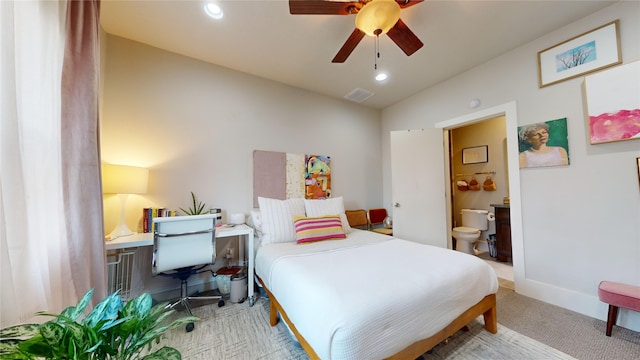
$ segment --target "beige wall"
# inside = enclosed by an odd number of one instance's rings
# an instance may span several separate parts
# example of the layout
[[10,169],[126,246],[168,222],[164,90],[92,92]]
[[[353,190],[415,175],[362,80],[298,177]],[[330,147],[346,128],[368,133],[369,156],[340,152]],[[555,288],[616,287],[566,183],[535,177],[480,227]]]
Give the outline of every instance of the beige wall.
[[[640,285],[640,196],[635,158],[640,156],[640,140],[635,140],[595,145],[589,145],[582,77],[540,89],[537,84],[537,52],[619,18],[623,63],[640,61],[640,3],[623,1],[544,36],[458,76],[383,110],[383,157],[384,205],[392,204],[389,170],[389,131],[433,127],[438,123],[509,103],[516,103],[518,126],[567,117],[571,165],[551,168],[531,168],[519,170],[522,222],[522,236],[514,239],[514,268],[518,291],[526,295],[601,319],[606,318],[606,306],[597,299],[597,287],[600,280],[607,279]],[[624,325],[640,331],[640,314],[625,311],[619,322]],[[473,111],[466,106],[472,98],[480,98],[483,105]]]
[[[248,213],[253,206],[253,150],[265,150],[304,154],[311,153],[331,156],[333,196],[343,196],[346,208],[363,208],[380,207],[382,200],[380,125],[379,112],[349,102],[332,99],[302,90],[227,69],[114,36],[106,36],[106,50],[103,46],[103,81],[101,123],[101,142],[102,160],[107,163],[149,167],[148,194],[130,195],[127,204],[127,225],[133,230],[138,229],[143,207],[189,208],[191,190],[210,207],[223,208],[223,221],[232,213]],[[144,290],[156,294],[180,287],[175,282],[165,278],[155,278],[150,282],[150,259],[140,256],[147,273],[143,275]],[[117,195],[104,194],[105,230],[108,234],[119,221],[120,205]],[[219,243],[218,250],[233,245],[230,239]],[[194,285],[209,281],[210,277],[189,282]]]
[[[253,175],[252,156],[254,149],[306,154],[313,153],[331,156],[333,196],[344,196],[346,208],[365,208],[381,206],[381,158],[379,112],[349,102],[331,99],[302,90],[230,70],[114,36],[107,36],[101,130],[102,160],[107,163],[141,166],[150,168],[148,194],[129,196],[127,222],[130,228],[135,229],[143,207],[152,206],[176,209],[189,206],[191,190],[209,206],[222,208],[225,213],[248,213],[252,207]],[[107,233],[119,221],[119,203],[116,195],[105,195],[105,220]]]
[[[505,141],[506,133],[505,117],[499,117],[451,130],[451,163],[453,203],[454,226],[461,226],[460,209],[482,209],[492,212],[495,210],[489,204],[502,204],[504,196],[508,196],[508,190]],[[458,191],[454,183],[458,180],[464,180],[468,182],[472,179],[470,175],[460,176],[456,175],[480,173],[482,172],[495,172],[495,175],[490,175],[497,186],[495,191]],[[488,163],[462,164],[462,149],[487,145],[488,153]],[[477,181],[482,184],[488,175],[474,175]],[[487,233],[495,233],[495,225],[491,222]]]

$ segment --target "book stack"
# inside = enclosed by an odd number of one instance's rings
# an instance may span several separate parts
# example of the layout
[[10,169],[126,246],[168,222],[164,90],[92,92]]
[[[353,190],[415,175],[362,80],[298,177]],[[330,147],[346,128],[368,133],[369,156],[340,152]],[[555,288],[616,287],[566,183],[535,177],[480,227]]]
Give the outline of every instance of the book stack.
[[150,233],[154,232],[154,225],[152,219],[158,217],[163,217],[176,216],[176,210],[170,210],[163,208],[143,208],[143,233]]
[[216,214],[216,227],[221,226],[222,224],[222,209],[220,208],[211,208],[210,210],[210,214]]

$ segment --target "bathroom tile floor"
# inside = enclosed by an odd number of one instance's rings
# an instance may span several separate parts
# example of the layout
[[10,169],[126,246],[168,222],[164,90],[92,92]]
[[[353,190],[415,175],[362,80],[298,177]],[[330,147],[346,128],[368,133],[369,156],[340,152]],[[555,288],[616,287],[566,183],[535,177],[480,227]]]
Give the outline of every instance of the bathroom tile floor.
[[498,277],[500,279],[508,281],[512,283],[514,281],[513,268],[512,263],[508,262],[499,262],[495,259],[490,256],[488,252],[484,251],[486,252],[481,252],[476,255],[481,258],[491,266],[492,266]]

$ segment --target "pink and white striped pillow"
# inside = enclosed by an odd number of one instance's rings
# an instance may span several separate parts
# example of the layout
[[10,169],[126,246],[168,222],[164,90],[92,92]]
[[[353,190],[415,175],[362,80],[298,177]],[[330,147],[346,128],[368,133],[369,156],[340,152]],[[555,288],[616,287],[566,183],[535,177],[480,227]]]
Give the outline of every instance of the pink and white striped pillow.
[[345,239],[346,235],[342,227],[341,219],[339,215],[328,215],[330,216],[308,217],[294,217],[294,223],[296,234],[296,240],[298,244],[320,241],[325,240]]

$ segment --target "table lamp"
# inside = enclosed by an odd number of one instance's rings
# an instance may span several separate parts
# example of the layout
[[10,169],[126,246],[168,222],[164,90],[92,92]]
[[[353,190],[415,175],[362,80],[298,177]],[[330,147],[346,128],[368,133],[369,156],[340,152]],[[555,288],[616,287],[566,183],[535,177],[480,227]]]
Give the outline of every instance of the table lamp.
[[119,194],[121,205],[121,214],[120,222],[112,232],[107,236],[111,239],[132,235],[133,233],[126,224],[126,202],[129,194],[143,194],[147,192],[148,173],[148,169],[138,167],[119,165],[115,165],[103,164],[102,169],[102,179],[103,193]]

